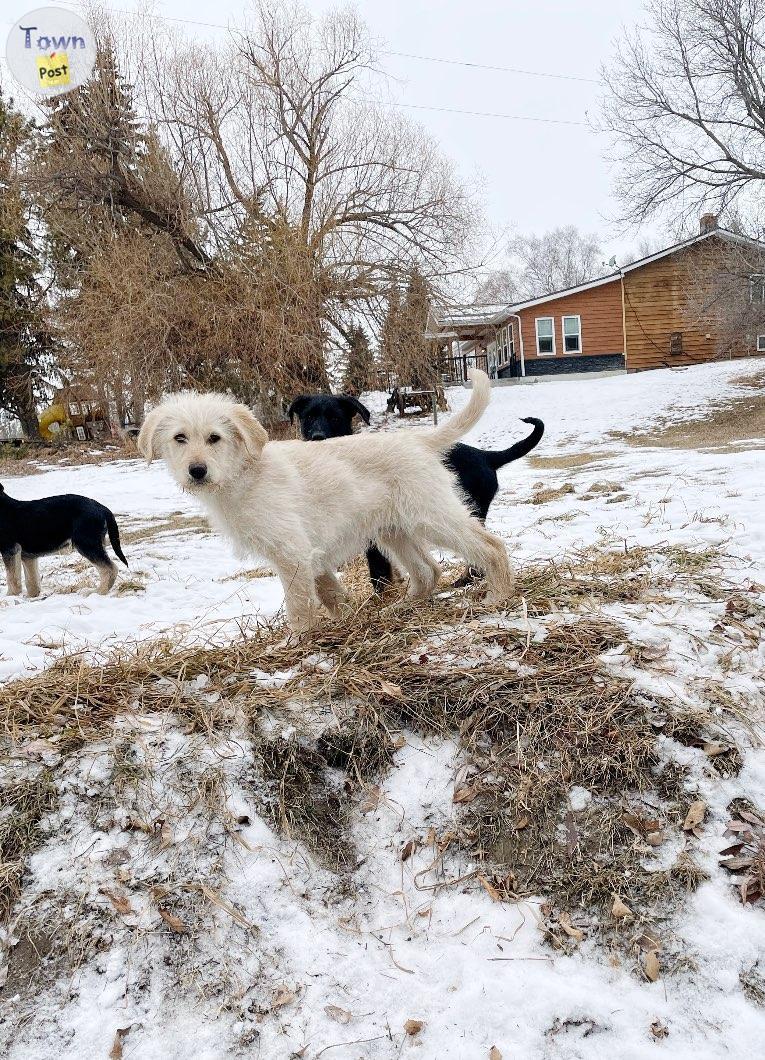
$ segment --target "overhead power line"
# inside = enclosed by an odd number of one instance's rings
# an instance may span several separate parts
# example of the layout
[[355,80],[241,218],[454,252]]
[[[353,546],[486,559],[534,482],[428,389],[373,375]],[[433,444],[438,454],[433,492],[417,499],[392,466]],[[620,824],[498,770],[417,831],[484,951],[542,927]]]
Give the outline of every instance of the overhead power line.
[[[386,53],[396,57],[420,61],[462,66],[468,68],[479,69],[522,76],[542,77],[596,84],[602,83],[599,79],[547,71],[537,71],[480,63],[466,60],[391,51]],[[134,9],[110,8],[106,9],[118,14],[141,15],[150,19],[232,31],[236,32],[236,28],[230,25],[206,22],[161,14],[145,13]],[[77,0],[59,0],[68,6],[86,6]]]
[[463,60],[390,51],[388,54],[398,57],[436,63],[446,64],[517,75],[559,79],[596,84],[603,84],[599,79],[580,76],[543,71],[536,71],[485,64]]

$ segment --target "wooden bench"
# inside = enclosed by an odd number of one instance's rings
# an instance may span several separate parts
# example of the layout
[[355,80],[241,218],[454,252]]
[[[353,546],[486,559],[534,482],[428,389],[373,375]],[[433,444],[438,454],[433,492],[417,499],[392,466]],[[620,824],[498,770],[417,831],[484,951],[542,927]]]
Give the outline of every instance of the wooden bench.
[[423,413],[430,411],[433,415],[434,424],[438,423],[438,411],[439,403],[437,390],[407,390],[400,388],[395,388],[388,402],[388,408],[391,412],[395,407],[401,417],[405,416],[408,408],[419,408]]

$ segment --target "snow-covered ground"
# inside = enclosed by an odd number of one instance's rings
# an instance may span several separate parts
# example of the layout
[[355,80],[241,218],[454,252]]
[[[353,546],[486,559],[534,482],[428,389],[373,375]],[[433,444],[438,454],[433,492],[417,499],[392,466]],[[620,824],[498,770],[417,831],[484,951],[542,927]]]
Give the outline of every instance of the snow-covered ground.
[[[460,1060],[563,1057],[757,1057],[765,1040],[765,1009],[743,993],[739,976],[758,966],[765,985],[765,910],[741,905],[716,864],[727,801],[743,791],[756,806],[765,807],[765,752],[749,748],[739,776],[702,790],[713,823],[704,836],[703,864],[712,877],[689,899],[674,934],[688,953],[688,969],[649,983],[587,940],[569,957],[545,947],[537,923],[539,902],[502,905],[478,888],[437,887],[427,846],[402,863],[400,849],[409,837],[445,827],[454,817],[455,747],[408,736],[374,802],[355,825],[357,847],[363,855],[358,896],[337,894],[337,880],[297,846],[277,837],[257,812],[245,786],[249,746],[243,735],[216,751],[215,761],[230,779],[229,809],[243,821],[239,844],[227,854],[221,899],[258,930],[249,934],[222,909],[214,938],[195,938],[183,995],[166,996],[162,951],[152,944],[162,923],[154,905],[130,899],[131,948],[116,941],[66,980],[45,988],[9,1053],[16,1060],[107,1057],[116,1039],[125,1058],[152,1058],[260,1056],[269,1060],[419,1057]],[[724,574],[737,583],[765,583],[765,438],[716,449],[630,448],[620,434],[704,416],[711,403],[748,394],[737,381],[761,369],[761,362],[740,362],[634,376],[552,381],[496,389],[487,415],[467,441],[502,448],[526,432],[518,417],[532,415],[545,420],[546,434],[535,456],[555,459],[590,453],[588,460],[571,466],[533,466],[527,459],[507,467],[487,525],[505,537],[515,563],[566,555],[594,543],[713,545],[725,550]],[[80,591],[96,578],[69,556],[44,560],[41,600],[0,599],[0,682],[46,666],[63,651],[98,649],[168,633],[177,637],[224,638],[278,610],[282,598],[274,578],[250,576],[215,537],[198,525],[192,502],[178,492],[162,468],[129,461],[45,471],[4,481],[9,494],[24,499],[65,491],[94,495],[116,511],[131,567],[121,590],[106,599]],[[27,904],[57,888],[76,896],[85,882],[90,898],[119,888],[120,872],[148,873],[148,867],[129,862],[120,822],[83,814],[83,796],[108,774],[109,742],[85,750],[62,769],[61,839],[54,833],[33,857]],[[678,603],[644,613],[613,611],[638,637],[672,644],[675,670],[654,679],[668,688],[706,671],[719,674],[720,655],[707,644],[717,615],[714,608]],[[204,763],[211,750],[172,719],[144,719],[139,741],[162,777],[182,751]],[[765,657],[762,644],[746,649],[749,670],[729,679],[755,699]],[[236,987],[223,999],[204,995],[205,962],[232,965],[227,974]],[[544,503],[531,503],[539,486],[574,489]],[[448,394],[453,408],[468,398],[465,390]],[[406,1020],[423,1021],[416,1033],[405,1033]]]

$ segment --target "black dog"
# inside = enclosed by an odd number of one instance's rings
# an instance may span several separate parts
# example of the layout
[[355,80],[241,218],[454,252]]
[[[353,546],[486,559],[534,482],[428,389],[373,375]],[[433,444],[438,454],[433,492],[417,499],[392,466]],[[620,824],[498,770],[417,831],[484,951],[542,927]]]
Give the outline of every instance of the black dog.
[[305,440],[316,441],[353,434],[352,423],[354,416],[359,415],[368,426],[370,419],[370,414],[368,409],[354,397],[345,395],[301,395],[292,402],[288,410],[288,414],[291,422],[298,416],[302,436]]
[[39,596],[40,586],[37,562],[39,557],[53,553],[70,544],[99,571],[101,594],[108,593],[116,579],[116,566],[106,552],[104,545],[107,534],[117,558],[127,566],[127,561],[122,552],[116,519],[110,510],[92,499],[75,495],[61,495],[33,501],[18,501],[8,496],[0,484],[0,551],[6,570],[9,595],[19,595],[22,591],[21,570],[23,566],[28,596]]
[[[483,522],[499,487],[497,472],[503,466],[524,456],[537,446],[545,432],[542,420],[527,416],[522,421],[533,426],[532,432],[525,438],[506,449],[497,451],[482,450],[460,442],[447,453],[445,465],[456,474],[472,513]],[[358,413],[368,425],[371,413],[354,397],[325,395],[307,396],[303,395],[294,400],[288,411],[291,420],[297,415],[303,439],[313,441],[353,434],[352,421]],[[373,545],[367,552],[367,559],[373,587],[378,591],[391,581],[392,571],[389,560]]]

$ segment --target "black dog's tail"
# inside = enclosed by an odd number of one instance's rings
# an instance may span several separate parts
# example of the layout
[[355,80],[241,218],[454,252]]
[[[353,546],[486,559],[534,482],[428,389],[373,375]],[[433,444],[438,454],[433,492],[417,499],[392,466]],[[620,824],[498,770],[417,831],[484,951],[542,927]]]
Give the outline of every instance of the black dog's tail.
[[107,510],[106,515],[106,522],[109,538],[112,548],[116,555],[127,568],[128,563],[121,549],[120,537],[117,523],[115,518],[111,511]]
[[523,457],[536,447],[544,435],[544,423],[539,419],[532,417],[526,417],[521,421],[533,425],[533,430],[527,437],[504,450],[496,451],[489,451],[485,453],[488,462],[492,469],[496,470],[511,462]]

